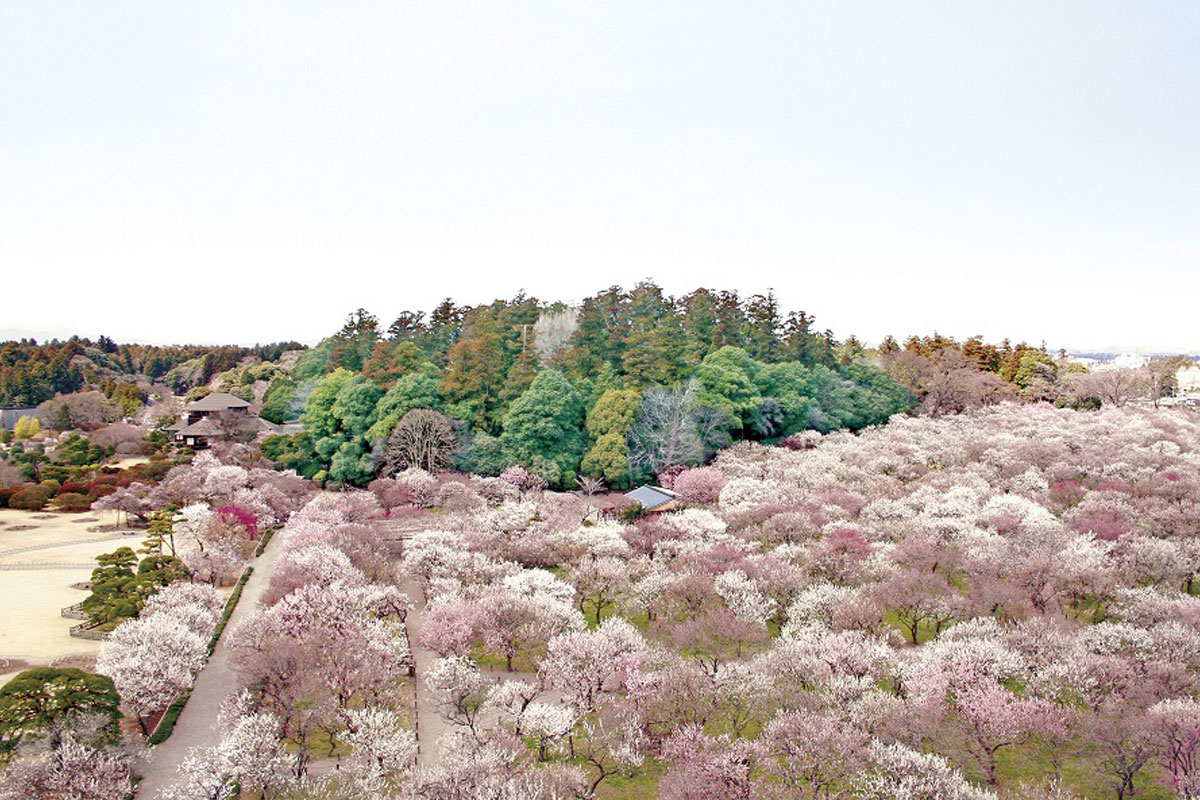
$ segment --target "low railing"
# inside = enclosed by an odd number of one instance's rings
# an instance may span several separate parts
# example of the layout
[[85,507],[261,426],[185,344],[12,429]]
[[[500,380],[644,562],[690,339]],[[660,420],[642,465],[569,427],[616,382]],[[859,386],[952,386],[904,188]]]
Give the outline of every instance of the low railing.
[[87,622],[71,627],[70,636],[77,638],[96,641],[103,641],[108,638],[109,632],[98,630],[97,627]]
[[67,619],[86,620],[90,617],[82,610],[82,603],[75,604],[61,609],[61,616]]

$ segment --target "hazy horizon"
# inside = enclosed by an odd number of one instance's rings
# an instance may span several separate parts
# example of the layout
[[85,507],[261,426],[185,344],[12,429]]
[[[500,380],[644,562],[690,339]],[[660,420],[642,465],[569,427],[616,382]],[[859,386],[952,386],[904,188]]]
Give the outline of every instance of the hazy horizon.
[[242,343],[321,339],[361,305],[387,323],[402,309],[429,310],[446,295],[470,306],[512,296],[520,287],[539,299],[576,301],[605,287],[651,278],[673,295],[706,286],[759,294],[773,286],[783,308],[815,314],[817,327],[875,342],[887,334],[980,335],[1074,349],[1200,351],[1193,309],[1198,259],[1200,58],[1192,44],[1200,7],[1176,3],[839,4],[775,3],[737,8],[720,4],[367,4],[333,9],[319,4],[39,4],[7,8],[0,31],[0,99],[11,112],[0,138],[0,264],[33,288],[0,314],[0,330],[111,336],[120,341]]

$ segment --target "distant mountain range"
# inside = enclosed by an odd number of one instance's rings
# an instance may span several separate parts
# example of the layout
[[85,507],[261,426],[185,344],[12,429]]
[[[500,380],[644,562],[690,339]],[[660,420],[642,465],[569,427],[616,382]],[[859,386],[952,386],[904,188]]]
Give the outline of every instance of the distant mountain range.
[[1200,357],[1200,349],[1183,350],[1157,346],[1107,346],[1100,348],[1066,348],[1067,353],[1072,356],[1092,358],[1100,360],[1108,360],[1118,356],[1127,354],[1151,357],[1149,358],[1182,355],[1193,357]]

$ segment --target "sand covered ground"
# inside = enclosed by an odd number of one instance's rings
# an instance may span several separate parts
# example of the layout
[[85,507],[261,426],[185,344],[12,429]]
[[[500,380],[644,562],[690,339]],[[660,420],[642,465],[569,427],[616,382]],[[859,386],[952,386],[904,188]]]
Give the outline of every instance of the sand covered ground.
[[145,456],[127,456],[110,463],[108,466],[125,469],[142,464],[149,463],[150,459]]
[[141,531],[118,532],[111,529],[117,522],[116,512],[88,512],[81,514],[63,514],[0,509],[0,679],[0,685],[21,669],[55,662],[78,666],[93,658],[100,643],[69,637],[69,629],[80,621],[61,618],[61,608],[83,601],[87,593],[70,585],[90,579],[95,556],[124,545],[137,549],[143,536]]

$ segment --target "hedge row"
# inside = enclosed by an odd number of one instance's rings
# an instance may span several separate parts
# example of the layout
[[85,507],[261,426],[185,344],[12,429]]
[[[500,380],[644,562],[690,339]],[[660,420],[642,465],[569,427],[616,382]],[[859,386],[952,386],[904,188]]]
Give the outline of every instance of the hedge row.
[[176,723],[190,697],[191,689],[183,691],[168,708],[147,741],[148,746],[154,746],[166,741],[172,733]]
[[[191,690],[189,689],[181,693],[168,708],[147,741],[148,746],[154,746],[166,741],[172,734],[176,723],[190,697]],[[211,656],[240,599],[245,584],[254,570],[252,566],[247,566],[240,577],[225,605],[221,618],[216,626],[207,646],[207,656]]]
[[225,606],[222,616],[214,630],[213,634],[209,641],[207,648],[208,655],[211,656],[239,600],[246,582],[253,572],[253,566],[247,566],[240,577]]
[[269,528],[262,534],[254,554],[256,558],[261,556],[272,537],[282,526],[277,525]]

